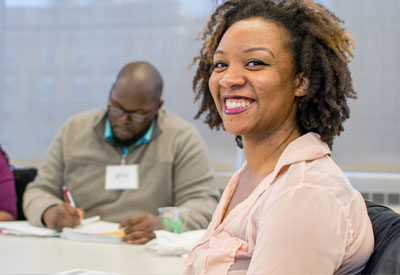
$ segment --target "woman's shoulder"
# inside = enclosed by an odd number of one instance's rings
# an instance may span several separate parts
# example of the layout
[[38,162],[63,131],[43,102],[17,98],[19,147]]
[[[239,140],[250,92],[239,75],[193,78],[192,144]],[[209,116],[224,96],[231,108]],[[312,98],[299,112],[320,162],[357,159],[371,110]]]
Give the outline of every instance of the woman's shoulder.
[[351,209],[348,207],[356,201],[360,204],[363,200],[359,192],[354,189],[344,173],[328,155],[327,156],[309,161],[295,163],[293,164],[275,180],[271,187],[275,190],[275,194],[281,194],[290,193],[294,199],[301,197],[304,192],[317,194],[317,196],[331,198],[332,202],[344,211],[348,211]]
[[352,186],[345,174],[335,162],[328,155],[327,157],[309,162],[305,166],[303,179],[301,184],[306,185],[314,186],[320,189],[324,189],[330,192],[340,199],[340,198],[349,199],[355,196],[357,192]]

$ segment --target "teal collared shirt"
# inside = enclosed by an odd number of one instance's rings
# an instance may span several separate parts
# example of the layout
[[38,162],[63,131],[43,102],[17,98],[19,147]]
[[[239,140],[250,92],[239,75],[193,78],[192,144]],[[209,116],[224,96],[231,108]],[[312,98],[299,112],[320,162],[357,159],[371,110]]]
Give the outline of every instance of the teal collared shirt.
[[[140,139],[136,141],[135,145],[136,147],[142,144],[147,143],[150,141],[155,127],[155,119],[154,119],[151,124],[148,130],[147,131]],[[106,121],[104,136],[106,140],[111,141],[113,137],[113,136],[110,123],[108,119]],[[129,150],[129,147],[125,147],[123,148],[124,154],[127,154]]]

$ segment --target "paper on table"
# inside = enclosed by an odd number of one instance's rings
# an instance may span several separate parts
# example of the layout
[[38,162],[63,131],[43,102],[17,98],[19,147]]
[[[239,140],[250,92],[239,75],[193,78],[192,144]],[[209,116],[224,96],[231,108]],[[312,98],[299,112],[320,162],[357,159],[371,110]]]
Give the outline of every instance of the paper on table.
[[61,274],[78,275],[83,275],[100,274],[121,274],[119,273],[112,273],[99,271],[91,270],[76,269],[73,269],[65,271],[59,273],[55,273],[61,275]]
[[0,228],[3,233],[7,233],[24,236],[31,236],[50,237],[59,236],[59,233],[55,230],[47,228],[30,225],[28,221],[8,221],[6,222],[0,222]]
[[[2,233],[23,236],[28,236],[49,237],[57,237],[61,234],[55,230],[43,227],[33,226],[27,221],[7,221],[5,222],[0,222],[0,229]],[[85,219],[80,223],[84,225],[100,220],[100,216],[96,216],[89,218]]]
[[122,236],[124,236],[124,232],[119,229],[119,224],[117,223],[108,222],[99,220],[99,221],[94,222],[87,224],[81,224],[80,226],[73,228],[64,228],[60,237],[71,240],[84,241],[102,242],[113,243],[121,243],[120,238]]
[[100,216],[96,215],[98,216],[89,217],[91,218],[85,218],[87,219],[82,220],[81,225],[83,225],[98,221],[100,220]]

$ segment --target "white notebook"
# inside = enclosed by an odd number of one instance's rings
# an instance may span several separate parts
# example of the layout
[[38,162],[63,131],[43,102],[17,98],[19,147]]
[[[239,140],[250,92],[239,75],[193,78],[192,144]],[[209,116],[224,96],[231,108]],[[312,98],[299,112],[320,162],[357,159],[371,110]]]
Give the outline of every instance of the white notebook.
[[[118,228],[119,224],[100,220],[100,216],[95,216],[83,220],[79,226],[72,228],[64,228],[61,233],[61,237],[65,239],[83,241],[107,242],[116,243],[120,243],[119,238],[124,235],[123,231]],[[0,233],[21,236],[46,237],[56,237],[60,236],[60,233],[55,230],[43,227],[33,226],[27,221],[8,221],[4,222],[0,222]]]
[[99,220],[94,222],[83,224],[77,227],[73,228],[64,228],[61,234],[62,238],[70,240],[83,241],[101,242],[112,243],[121,243],[120,238],[122,236],[124,236],[124,232],[118,228],[119,224],[115,223]]

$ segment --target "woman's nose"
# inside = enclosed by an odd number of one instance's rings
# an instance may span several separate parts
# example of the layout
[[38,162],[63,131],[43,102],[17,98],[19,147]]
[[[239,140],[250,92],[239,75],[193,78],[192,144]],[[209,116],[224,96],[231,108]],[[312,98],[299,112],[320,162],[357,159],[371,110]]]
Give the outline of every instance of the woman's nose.
[[227,69],[223,74],[222,78],[219,81],[219,85],[220,85],[226,88],[230,88],[234,86],[241,86],[245,84],[246,80],[241,69],[236,67],[231,66],[227,68]]

